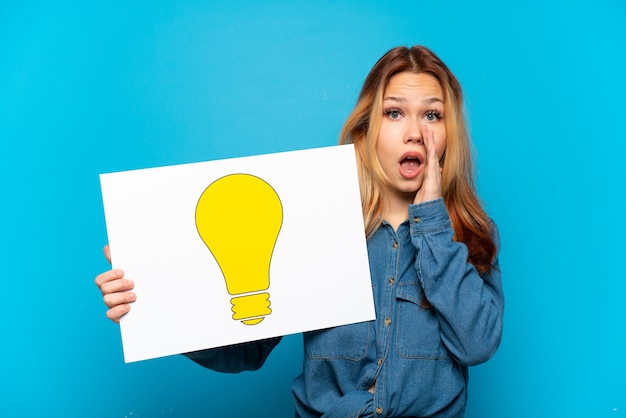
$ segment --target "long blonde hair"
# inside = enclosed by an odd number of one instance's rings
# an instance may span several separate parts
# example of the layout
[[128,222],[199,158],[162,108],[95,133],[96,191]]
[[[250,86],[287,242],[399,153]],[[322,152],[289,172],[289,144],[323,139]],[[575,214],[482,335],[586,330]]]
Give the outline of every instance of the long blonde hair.
[[447,143],[445,152],[441,158],[442,172],[442,194],[453,226],[456,241],[465,243],[469,251],[469,260],[481,274],[490,270],[496,253],[495,243],[491,237],[490,222],[478,198],[474,185],[471,146],[463,108],[464,103],[460,83],[448,68],[432,51],[422,46],[397,47],[390,50],[374,65],[365,80],[356,105],[344,124],[340,136],[339,144],[355,144],[366,235],[371,236],[382,223],[382,191],[388,180],[377,158],[376,143],[382,120],[384,91],[392,76],[401,72],[426,73],[435,77],[441,85],[444,97],[444,109]]

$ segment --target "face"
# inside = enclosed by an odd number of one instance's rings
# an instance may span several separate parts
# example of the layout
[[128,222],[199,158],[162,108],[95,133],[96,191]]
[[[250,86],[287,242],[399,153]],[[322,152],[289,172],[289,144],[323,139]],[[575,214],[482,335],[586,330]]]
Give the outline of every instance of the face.
[[410,202],[423,183],[425,164],[427,155],[422,134],[424,126],[434,133],[435,146],[439,159],[443,155],[446,145],[446,134],[443,95],[441,86],[437,79],[430,74],[403,72],[395,75],[391,78],[383,96],[383,117],[376,145],[376,153],[383,170],[391,181],[391,186],[387,192]]

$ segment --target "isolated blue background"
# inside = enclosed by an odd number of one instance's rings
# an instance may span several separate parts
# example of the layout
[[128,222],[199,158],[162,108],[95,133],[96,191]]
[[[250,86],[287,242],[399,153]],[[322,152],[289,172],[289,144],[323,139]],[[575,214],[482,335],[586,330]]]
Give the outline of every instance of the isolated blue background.
[[368,70],[385,51],[396,45],[426,44],[450,65],[464,86],[477,155],[479,192],[502,234],[501,262],[507,301],[504,338],[500,350],[490,362],[472,369],[468,418],[626,417],[626,315],[624,173],[622,161],[626,152],[624,127],[626,7],[620,0],[548,2],[538,0],[505,2],[501,1],[360,1],[111,1],[95,3],[64,0],[55,2],[3,0],[0,4],[0,247],[1,273],[0,417],[292,417],[290,384],[301,368],[301,337],[287,337],[260,372],[226,375],[202,369],[180,355],[124,365],[118,326],[109,321],[93,278],[108,267],[101,250],[106,241],[98,173],[332,145]]

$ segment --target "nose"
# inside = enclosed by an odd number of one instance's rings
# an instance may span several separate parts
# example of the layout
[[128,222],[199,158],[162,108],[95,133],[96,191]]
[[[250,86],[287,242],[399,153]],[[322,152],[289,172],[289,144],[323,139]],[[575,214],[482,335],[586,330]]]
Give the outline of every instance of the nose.
[[407,128],[405,136],[405,143],[412,142],[419,144],[423,144],[423,138],[421,130],[421,124],[418,118],[407,120]]

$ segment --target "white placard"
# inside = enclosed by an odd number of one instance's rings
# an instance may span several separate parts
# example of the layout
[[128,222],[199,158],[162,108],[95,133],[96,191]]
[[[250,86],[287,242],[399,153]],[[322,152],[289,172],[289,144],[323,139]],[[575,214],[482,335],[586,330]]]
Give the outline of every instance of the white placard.
[[100,176],[107,230],[113,266],[124,270],[126,277],[134,281],[137,300],[120,323],[125,362],[130,362],[370,320],[375,317],[354,150],[352,145],[337,146],[104,174]]

